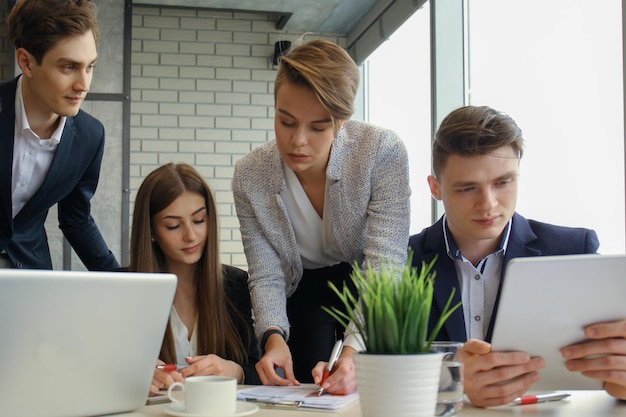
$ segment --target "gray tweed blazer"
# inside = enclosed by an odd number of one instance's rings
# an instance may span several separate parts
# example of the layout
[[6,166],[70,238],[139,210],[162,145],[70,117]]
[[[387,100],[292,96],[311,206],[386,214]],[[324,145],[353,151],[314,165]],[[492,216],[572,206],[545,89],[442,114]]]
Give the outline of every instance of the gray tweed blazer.
[[[340,251],[350,263],[358,262],[359,266],[368,261],[375,267],[382,256],[402,266],[406,260],[410,217],[410,196],[408,158],[404,144],[393,132],[359,121],[348,120],[339,131],[333,143],[326,174],[331,183],[328,191],[332,226]],[[280,192],[287,188],[280,157],[275,141],[270,141],[255,149],[236,163],[232,185],[236,210],[239,220],[244,249],[248,264],[249,285],[255,318],[255,332],[259,338],[269,326],[278,326],[288,337],[289,325],[286,310],[286,298],[294,293],[304,272],[295,236]]]

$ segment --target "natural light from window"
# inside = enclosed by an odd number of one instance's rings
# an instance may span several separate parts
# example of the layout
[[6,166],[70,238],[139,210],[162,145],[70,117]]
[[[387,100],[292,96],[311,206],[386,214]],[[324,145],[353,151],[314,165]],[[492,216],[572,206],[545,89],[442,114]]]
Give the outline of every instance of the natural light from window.
[[[594,2],[578,0],[469,0],[469,61],[470,105],[488,105],[511,115],[519,124],[526,140],[526,151],[522,161],[517,211],[525,217],[560,225],[593,228],[599,234],[601,254],[625,253],[625,216],[623,86],[621,0],[605,0]],[[411,234],[431,224],[431,199],[425,179],[430,172],[430,106],[429,9],[427,3],[369,57],[365,64],[368,103],[366,118],[371,122],[395,130],[403,138],[410,155],[412,198]]]
[[427,4],[418,11],[368,58],[364,65],[367,87],[368,106],[366,110],[366,119],[372,123],[394,130],[402,139],[409,153],[411,186],[411,234],[417,233],[432,223],[430,204],[431,198],[426,179],[430,172],[430,142],[431,132],[430,109],[430,95],[429,8]]
[[511,115],[522,129],[526,142],[526,150],[520,168],[521,174],[517,210],[526,217],[555,224],[592,228],[597,231],[601,244],[599,251],[603,254],[624,252],[625,229],[622,31],[621,0],[606,0],[591,2],[583,0],[469,0],[470,35],[469,40],[471,104],[488,105]]

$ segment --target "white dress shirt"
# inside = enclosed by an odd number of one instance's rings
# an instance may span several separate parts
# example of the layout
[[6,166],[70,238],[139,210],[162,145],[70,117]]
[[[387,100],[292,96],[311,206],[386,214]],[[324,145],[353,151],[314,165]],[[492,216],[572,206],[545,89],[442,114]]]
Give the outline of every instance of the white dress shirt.
[[17,86],[15,104],[16,116],[14,138],[14,149],[12,171],[12,213],[13,219],[43,183],[51,164],[65,125],[66,117],[61,117],[57,128],[50,138],[40,138],[35,132],[31,130],[24,106],[22,91],[22,77],[19,77]]
[[461,289],[461,295],[467,338],[484,340],[487,333],[493,312],[500,282],[504,256],[510,233],[511,225],[510,220],[505,228],[505,233],[501,240],[498,248],[492,253],[481,259],[474,265],[467,259],[462,254],[449,231],[446,218],[444,218],[444,238],[448,255],[454,262]]

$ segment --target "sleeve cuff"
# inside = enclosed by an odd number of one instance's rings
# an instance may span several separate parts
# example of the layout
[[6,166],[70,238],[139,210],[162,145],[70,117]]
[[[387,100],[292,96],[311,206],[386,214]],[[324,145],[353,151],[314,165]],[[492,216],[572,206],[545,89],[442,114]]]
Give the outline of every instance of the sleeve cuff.
[[364,345],[365,347],[364,341],[360,334],[349,334],[345,337],[344,342],[344,346],[347,346],[353,348],[356,352],[361,352],[365,351]]
[[279,334],[285,341],[285,334],[280,330],[276,328],[271,328],[267,330],[263,334],[260,345],[262,353],[263,355],[265,352],[265,347],[267,340],[270,336],[274,334]]

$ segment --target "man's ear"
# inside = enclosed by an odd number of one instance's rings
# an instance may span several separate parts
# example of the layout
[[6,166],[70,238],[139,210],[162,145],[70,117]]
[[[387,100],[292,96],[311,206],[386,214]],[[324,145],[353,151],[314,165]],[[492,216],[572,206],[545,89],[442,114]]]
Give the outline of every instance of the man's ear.
[[428,183],[431,193],[432,196],[437,200],[441,200],[440,192],[440,188],[438,180],[433,175],[429,175],[427,178]]
[[32,73],[32,66],[36,65],[35,58],[27,51],[23,48],[18,48],[16,51],[16,62],[20,69],[23,74],[28,77],[31,77]]

